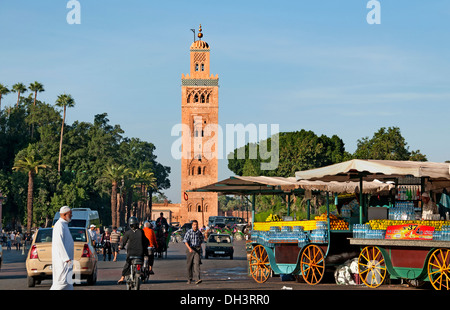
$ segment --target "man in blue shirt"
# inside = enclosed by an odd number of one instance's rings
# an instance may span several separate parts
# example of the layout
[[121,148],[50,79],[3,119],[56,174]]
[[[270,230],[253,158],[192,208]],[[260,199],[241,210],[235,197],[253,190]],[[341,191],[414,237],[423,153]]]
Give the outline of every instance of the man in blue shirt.
[[192,223],[192,228],[186,232],[183,241],[187,248],[186,254],[187,264],[187,268],[188,284],[190,284],[195,277],[196,280],[195,285],[202,282],[200,276],[201,250],[201,245],[204,239],[203,235],[198,228],[198,223],[195,219]]

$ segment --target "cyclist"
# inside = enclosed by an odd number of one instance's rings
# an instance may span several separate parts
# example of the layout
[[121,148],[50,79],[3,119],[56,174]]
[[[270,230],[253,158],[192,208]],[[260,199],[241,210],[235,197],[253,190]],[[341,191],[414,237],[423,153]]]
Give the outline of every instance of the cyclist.
[[119,249],[126,247],[127,251],[127,256],[125,264],[122,271],[122,277],[119,279],[118,284],[123,283],[126,276],[130,275],[130,267],[131,263],[130,256],[141,256],[148,255],[148,250],[149,242],[144,233],[142,229],[139,228],[139,223],[137,217],[130,217],[129,221],[129,225],[131,229],[125,232],[123,236],[122,240],[119,246]]

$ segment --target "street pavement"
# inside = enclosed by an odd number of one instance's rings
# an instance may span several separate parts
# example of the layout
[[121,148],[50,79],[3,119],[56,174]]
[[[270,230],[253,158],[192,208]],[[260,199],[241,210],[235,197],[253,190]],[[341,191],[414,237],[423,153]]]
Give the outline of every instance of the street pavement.
[[[373,294],[373,292],[400,291],[420,292],[425,290],[419,290],[400,284],[383,285],[381,289],[371,289],[363,285],[337,285],[332,276],[318,285],[313,286],[295,281],[282,281],[280,277],[273,277],[264,283],[257,283],[248,275],[247,266],[247,260],[245,248],[245,241],[235,241],[234,246],[235,250],[234,259],[224,258],[216,258],[202,259],[202,283],[198,285],[192,284],[187,284],[185,255],[186,249],[184,243],[170,243],[166,258],[155,258],[154,269],[155,274],[151,276],[149,280],[141,286],[141,291],[235,291],[239,293],[244,291],[281,292],[288,294],[293,291],[307,291],[314,296],[314,292],[326,290],[331,291],[337,291],[341,294],[350,291],[356,294]],[[3,249],[4,259],[0,275],[0,290],[10,290],[49,291],[52,280],[46,280],[32,288],[27,287],[25,261],[26,254],[21,251]],[[90,287],[84,280],[73,288],[77,291],[126,291],[126,285],[117,285],[117,281],[120,277],[126,254],[122,251],[119,255],[118,261],[103,261],[103,255],[99,255],[97,283]]]
[[[233,261],[227,257],[202,259],[202,283],[198,285],[193,284],[187,285],[185,254],[186,249],[184,243],[170,243],[166,258],[155,258],[154,267],[155,274],[151,276],[149,280],[141,286],[141,290],[213,290],[217,289],[228,290],[237,290],[241,289],[252,290],[267,290],[280,289],[284,286],[289,286],[278,277],[274,278],[263,284],[255,283],[247,273],[247,264],[245,248],[245,241],[235,241],[234,245],[235,251]],[[12,250],[8,251],[4,250],[4,263],[0,275],[0,290],[48,290],[51,285],[51,280],[46,280],[32,288],[26,287],[26,280],[25,255],[20,251]],[[117,281],[120,277],[125,260],[125,254],[122,250],[117,261],[103,261],[103,255],[99,255],[97,283],[91,287],[84,281],[74,286],[76,290],[126,290],[125,285],[117,285]]]

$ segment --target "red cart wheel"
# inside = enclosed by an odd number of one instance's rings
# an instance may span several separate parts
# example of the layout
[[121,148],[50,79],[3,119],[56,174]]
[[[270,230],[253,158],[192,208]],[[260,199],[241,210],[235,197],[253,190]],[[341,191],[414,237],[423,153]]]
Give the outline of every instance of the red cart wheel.
[[325,269],[325,263],[324,254],[321,248],[313,244],[305,246],[301,254],[300,267],[303,278],[308,284],[313,285],[319,284],[324,275]]
[[262,245],[256,245],[252,250],[250,254],[250,258],[249,262],[250,272],[254,280],[259,283],[263,283],[267,281],[270,275],[271,271],[268,255],[265,249]]
[[361,252],[358,259],[358,270],[360,278],[363,282],[366,285],[373,288],[380,286],[384,281],[387,271],[385,261],[383,256],[381,252],[377,247],[373,246],[366,246]]
[[450,290],[450,249],[436,249],[431,255],[427,265],[427,269],[430,282],[436,290]]

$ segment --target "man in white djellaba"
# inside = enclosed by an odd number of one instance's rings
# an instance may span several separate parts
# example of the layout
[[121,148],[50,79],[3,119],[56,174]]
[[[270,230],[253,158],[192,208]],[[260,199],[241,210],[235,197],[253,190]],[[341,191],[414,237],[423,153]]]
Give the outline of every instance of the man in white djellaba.
[[72,277],[73,273],[74,242],[69,229],[68,224],[71,220],[72,216],[72,210],[67,206],[63,206],[60,210],[60,219],[54,224],[52,235],[52,276],[53,282],[50,290],[73,290],[73,281]]

